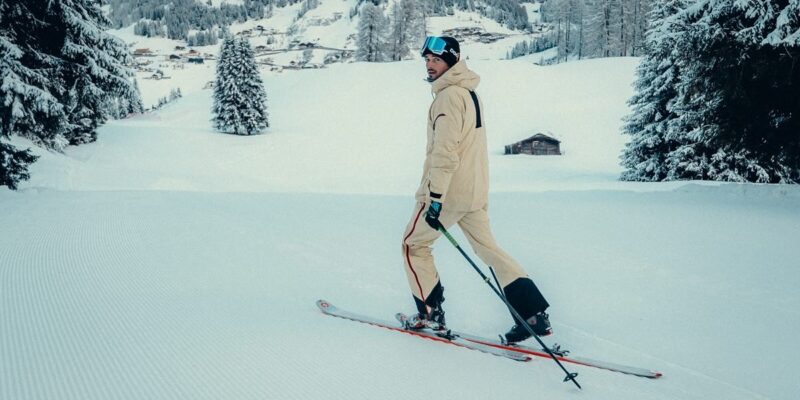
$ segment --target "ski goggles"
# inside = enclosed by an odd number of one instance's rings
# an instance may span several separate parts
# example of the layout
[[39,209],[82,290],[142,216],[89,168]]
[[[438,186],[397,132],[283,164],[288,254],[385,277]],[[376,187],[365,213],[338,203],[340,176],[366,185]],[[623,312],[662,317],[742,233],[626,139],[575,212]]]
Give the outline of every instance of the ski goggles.
[[436,55],[441,55],[445,52],[445,48],[447,45],[446,41],[440,37],[432,36],[428,36],[425,40],[424,44],[420,52],[421,55],[424,55],[426,49]]

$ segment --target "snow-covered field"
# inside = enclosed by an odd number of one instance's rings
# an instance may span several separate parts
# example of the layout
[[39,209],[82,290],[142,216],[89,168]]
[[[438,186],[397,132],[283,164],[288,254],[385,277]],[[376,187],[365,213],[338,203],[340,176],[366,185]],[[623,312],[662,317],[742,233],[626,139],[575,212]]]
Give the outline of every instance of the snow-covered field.
[[[558,342],[579,355],[660,370],[665,377],[650,380],[572,365],[584,390],[560,382],[564,374],[548,359],[520,363],[321,315],[313,302],[322,297],[343,308],[388,319],[396,312],[413,310],[402,266],[400,243],[422,167],[426,110],[431,99],[421,62],[339,65],[315,71],[264,73],[272,127],[263,136],[237,137],[213,133],[210,124],[211,91],[184,87],[184,98],[156,112],[102,126],[96,143],[68,149],[65,155],[43,152],[19,192],[0,192],[0,399],[420,399],[554,398],[623,399],[795,399],[800,388],[793,377],[800,355],[794,337],[800,326],[796,240],[800,231],[800,189],[790,186],[678,183],[644,184],[618,182],[618,156],[626,138],[618,134],[637,60],[611,58],[538,68],[526,60],[469,62],[484,79],[478,90],[484,101],[490,148],[492,225],[499,242],[526,267],[550,301],[555,334],[545,342]],[[511,325],[505,309],[446,241],[438,241],[435,252],[446,291],[448,322],[457,329],[493,337]],[[564,157],[502,156],[504,145],[547,130],[562,141]],[[207,68],[197,68],[181,78],[190,81],[209,80]]]

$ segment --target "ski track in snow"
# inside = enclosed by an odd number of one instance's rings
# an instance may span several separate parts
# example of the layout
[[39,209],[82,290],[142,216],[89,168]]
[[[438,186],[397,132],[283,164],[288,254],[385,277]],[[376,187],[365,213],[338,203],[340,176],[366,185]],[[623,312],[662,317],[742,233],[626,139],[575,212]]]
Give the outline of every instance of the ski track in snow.
[[[373,260],[398,261],[397,246],[392,242],[406,217],[408,199],[394,197],[144,192],[41,192],[36,195],[2,194],[0,204],[14,212],[1,216],[0,234],[11,239],[0,246],[0,319],[0,352],[3,362],[0,372],[0,398],[17,400],[42,399],[193,399],[333,398],[362,399],[379,397],[418,398],[418,393],[396,391],[433,375],[444,384],[427,392],[436,397],[477,398],[513,395],[524,389],[552,397],[570,396],[573,391],[561,383],[560,371],[545,359],[522,364],[321,315],[313,304],[316,297],[343,298],[343,307],[387,318],[401,305],[409,306],[400,265],[376,268]],[[663,370],[664,378],[654,381],[571,365],[591,398],[701,399],[709,397],[733,399],[768,398],[745,390],[731,381],[708,375],[690,366],[692,360],[678,360],[631,348],[631,344],[576,328],[576,321],[558,319],[555,341],[581,349],[574,354]],[[475,321],[461,319],[469,309],[486,318],[486,308],[464,298],[459,286],[482,283],[460,267],[450,267],[445,278],[450,291],[451,324],[470,326]],[[382,199],[372,215],[353,222],[363,202]],[[303,210],[308,226],[287,230],[297,209]],[[437,250],[443,263],[458,262],[446,247]],[[359,234],[375,240],[368,249],[351,239]],[[519,195],[503,197],[496,204],[513,204]],[[499,211],[496,218],[505,225],[512,216]],[[611,196],[638,200],[635,194]],[[436,370],[418,369],[420,363]]]
[[623,344],[564,323],[554,323],[553,325],[561,329],[565,328],[571,330],[576,335],[589,340],[583,340],[586,342],[601,343],[607,347],[614,350],[609,352],[609,357],[620,356],[620,354],[635,354],[634,359],[638,359],[640,363],[650,365],[659,365],[663,373],[666,367],[666,375],[671,375],[677,371],[683,372],[702,381],[710,381],[716,384],[725,386],[745,396],[752,396],[752,398],[765,399],[769,398],[759,394],[745,389],[735,384],[716,378],[712,377],[693,368],[659,357],[651,355],[644,351],[634,350]]

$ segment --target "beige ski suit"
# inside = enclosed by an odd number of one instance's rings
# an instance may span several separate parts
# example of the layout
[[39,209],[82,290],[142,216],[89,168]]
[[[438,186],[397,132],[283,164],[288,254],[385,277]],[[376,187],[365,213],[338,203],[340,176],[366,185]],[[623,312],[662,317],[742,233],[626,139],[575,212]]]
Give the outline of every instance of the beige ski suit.
[[433,229],[424,221],[425,213],[430,203],[430,192],[441,194],[442,211],[439,220],[446,229],[457,223],[464,233],[478,257],[496,270],[502,287],[527,275],[518,263],[497,246],[490,229],[488,213],[488,157],[486,131],[480,100],[474,92],[480,81],[479,75],[468,69],[465,60],[460,60],[431,84],[435,97],[428,114],[426,155],[421,183],[416,195],[417,204],[403,236],[402,249],[408,281],[415,299],[430,306],[427,298],[439,284],[439,277],[432,257],[431,246],[442,233]]

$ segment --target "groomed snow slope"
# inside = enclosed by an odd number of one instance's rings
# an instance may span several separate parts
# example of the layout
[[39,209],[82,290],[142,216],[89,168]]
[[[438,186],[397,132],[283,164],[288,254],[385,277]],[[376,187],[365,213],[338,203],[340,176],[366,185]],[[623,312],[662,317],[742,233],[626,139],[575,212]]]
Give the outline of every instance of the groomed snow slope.
[[[550,310],[556,334],[546,341],[561,343],[578,355],[661,370],[665,377],[651,380],[573,366],[585,391],[561,382],[562,374],[548,359],[520,363],[325,316],[313,304],[322,297],[345,309],[390,319],[394,312],[413,309],[399,255],[402,231],[411,214],[424,151],[424,118],[430,99],[419,62],[341,65],[318,71],[264,75],[273,127],[261,137],[235,137],[213,133],[209,125],[210,91],[184,91],[184,98],[160,111],[103,126],[97,143],[69,149],[65,155],[43,153],[20,192],[0,192],[0,399],[420,399],[552,398],[631,399],[793,399],[799,389],[792,375],[800,356],[794,337],[800,326],[796,240],[800,231],[800,190],[790,186],[618,183],[617,157],[625,139],[618,132],[636,61],[617,58],[539,68],[520,61],[481,61],[469,64],[484,78],[479,91],[485,101],[492,173],[491,216],[498,241],[525,266],[553,305]],[[457,329],[493,337],[511,325],[505,309],[444,240],[434,250],[446,290],[448,321]],[[564,157],[501,156],[502,146],[540,131],[550,130],[563,141]]]

